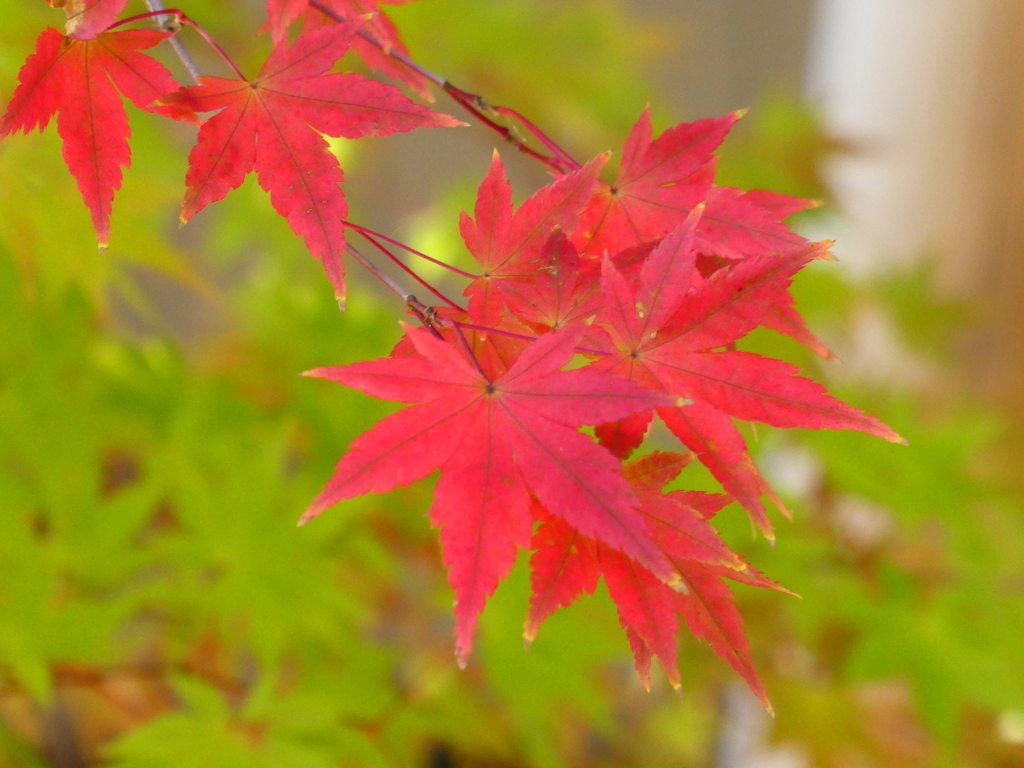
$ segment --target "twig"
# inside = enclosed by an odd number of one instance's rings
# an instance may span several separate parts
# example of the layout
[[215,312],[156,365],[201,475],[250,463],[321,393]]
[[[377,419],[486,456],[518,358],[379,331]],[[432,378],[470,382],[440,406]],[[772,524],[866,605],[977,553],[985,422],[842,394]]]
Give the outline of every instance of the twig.
[[389,289],[405,302],[407,303],[412,295],[406,291],[395,281],[383,273],[368,259],[358,250],[350,244],[347,249],[350,254],[357,259],[360,263]]
[[[183,65],[196,84],[200,84],[200,71],[181,41],[175,35],[167,41],[181,61]],[[177,31],[170,27],[175,20],[171,14],[154,17],[157,26],[165,31]],[[150,11],[157,11],[166,10],[162,0],[144,0]]]
[[373,275],[384,284],[387,288],[400,297],[405,305],[416,314],[420,322],[439,338],[443,338],[435,326],[436,312],[433,308],[423,304],[412,294],[404,290],[399,284],[383,273],[355,247],[349,245],[347,250],[355,258]]
[[[196,22],[179,9],[162,8],[158,10],[152,10],[145,13],[137,14],[120,20],[110,26],[108,30],[116,28],[139,20],[151,18],[164,18],[172,15],[177,23],[190,26],[213,48],[239,79],[248,81],[220,45]],[[164,21],[162,24],[166,25],[171,22]]]
[[564,173],[568,170],[559,159],[545,155],[528,146],[512,129],[490,118],[486,113],[493,112],[497,109],[490,105],[480,96],[463,90],[446,81],[443,90],[455,101],[478,120],[499,134],[506,141],[522,152],[545,164],[557,173]]
[[533,123],[516,110],[501,106],[494,106],[490,108],[496,113],[514,118],[530,131],[555,157],[560,158],[571,170],[578,170],[583,166],[544,133]]

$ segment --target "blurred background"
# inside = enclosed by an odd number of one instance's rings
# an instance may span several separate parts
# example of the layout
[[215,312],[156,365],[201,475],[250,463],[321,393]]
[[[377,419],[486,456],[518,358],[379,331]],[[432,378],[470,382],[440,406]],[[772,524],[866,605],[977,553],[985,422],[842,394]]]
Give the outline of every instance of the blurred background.
[[[523,112],[579,158],[618,148],[644,106],[650,103],[656,128],[751,107],[721,150],[719,183],[824,199],[795,225],[810,237],[835,239],[838,263],[815,263],[798,278],[795,291],[809,323],[843,361],[823,363],[784,338],[755,332],[743,346],[798,362],[846,400],[886,421],[911,440],[907,449],[857,434],[756,430],[757,461],[794,511],[773,548],[752,537],[742,511],[729,507],[716,520],[731,545],[801,598],[735,587],[755,658],[777,713],[771,719],[708,646],[683,638],[681,698],[656,670],[651,694],[642,690],[611,602],[603,592],[551,618],[527,652],[520,641],[529,585],[520,567],[490,601],[468,670],[454,666],[450,592],[426,518],[431,489],[423,485],[340,505],[305,529],[293,524],[351,440],[390,407],[298,372],[385,354],[397,338],[401,306],[354,266],[348,311],[339,317],[329,285],[253,180],[179,231],[176,220],[191,130],[131,111],[134,163],[114,204],[111,247],[101,256],[53,130],[0,143],[0,766],[234,767],[421,766],[686,766],[724,768],[1024,766],[1024,493],[1024,340],[1016,314],[1024,296],[1024,4],[1006,0],[421,0],[387,7],[416,59],[466,89]],[[455,263],[466,259],[456,227],[490,161],[495,135],[477,127],[331,144],[345,165],[352,219]],[[265,17],[257,0],[191,0],[182,7],[235,56],[243,71],[255,72],[270,43],[252,36]],[[63,17],[39,0],[12,0],[0,22],[0,101],[6,102],[39,30]],[[520,201],[547,180],[541,168],[504,146],[501,150]],[[182,36],[206,73],[220,67],[188,33]],[[680,480],[686,487],[713,489],[713,481],[690,466]],[[437,108],[461,116],[456,105],[439,96]]]

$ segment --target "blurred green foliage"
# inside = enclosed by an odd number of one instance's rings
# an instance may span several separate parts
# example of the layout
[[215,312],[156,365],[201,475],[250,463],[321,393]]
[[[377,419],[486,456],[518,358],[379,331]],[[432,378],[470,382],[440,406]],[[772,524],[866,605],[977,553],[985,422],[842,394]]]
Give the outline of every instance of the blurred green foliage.
[[[299,372],[385,354],[398,336],[398,307],[358,284],[342,317],[325,279],[252,180],[179,233],[175,215],[191,133],[132,111],[134,163],[116,200],[111,249],[101,257],[52,130],[0,144],[0,766],[274,766],[722,765],[736,722],[737,678],[705,646],[683,642],[683,701],[658,677],[651,695],[640,688],[610,601],[603,593],[553,617],[527,652],[520,638],[529,585],[521,566],[498,590],[483,617],[478,650],[464,673],[453,663],[449,591],[428,521],[429,487],[343,503],[304,529],[293,524],[350,440],[391,408]],[[912,440],[909,450],[857,434],[757,432],[760,460],[794,509],[774,549],[753,538],[739,509],[719,515],[724,535],[758,567],[804,598],[738,588],[755,655],[778,714],[770,739],[795,744],[812,765],[1024,765],[1024,749],[1005,726],[1023,717],[1024,533],[1021,505],[992,455],[1001,417],[952,397],[943,383],[950,333],[962,315],[929,299],[925,273],[851,285],[836,265],[820,263],[797,280],[797,294],[811,325],[845,356],[865,318],[881,318],[899,344],[895,368],[921,367],[932,377],[896,388],[892,371],[820,364],[787,339],[759,332],[745,346],[814,367],[842,397],[886,420]],[[417,57],[458,83],[518,109],[590,152],[616,145],[648,99],[663,116],[670,112],[643,83],[643,65],[664,34],[635,25],[622,2],[426,0],[393,9]],[[750,114],[721,160],[722,182],[820,198],[819,160],[836,147],[822,136],[812,113],[793,99],[775,94]],[[0,90],[4,101],[39,28],[61,17],[40,3],[19,2],[6,9],[0,41]],[[259,60],[250,35],[261,20],[211,0],[187,8],[250,67]],[[451,185],[446,202],[426,201],[413,229],[442,256],[456,253],[453,210],[470,204],[474,182]],[[689,487],[713,486],[693,467],[679,481]],[[355,208],[385,204],[348,189]]]

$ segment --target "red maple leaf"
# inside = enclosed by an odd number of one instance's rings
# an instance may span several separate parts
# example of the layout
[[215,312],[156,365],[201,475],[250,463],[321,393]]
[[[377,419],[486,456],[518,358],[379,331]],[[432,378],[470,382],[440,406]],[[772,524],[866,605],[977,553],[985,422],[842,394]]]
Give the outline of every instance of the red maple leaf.
[[636,243],[660,238],[684,220],[691,210],[707,198],[711,180],[704,171],[712,162],[712,153],[743,113],[735,112],[720,118],[682,124],[667,130],[653,141],[649,108],[645,109],[625,143],[621,164],[615,182],[604,184],[588,205],[574,239],[581,252],[600,256],[605,251],[614,254]]
[[697,251],[734,260],[760,255],[790,255],[804,250],[809,243],[783,223],[787,215],[816,206],[818,202],[762,190],[748,191],[714,186],[714,151],[743,112],[730,113],[724,117],[680,124],[652,139],[649,109],[645,109],[625,144],[621,166],[613,184],[603,184],[588,205],[573,240],[583,253],[599,256],[605,251],[614,254],[637,243],[660,238],[679,225],[698,204],[706,205],[698,233]]
[[469,251],[482,268],[482,276],[467,287],[465,294],[470,297],[469,310],[475,321],[492,326],[497,325],[504,308],[500,291],[496,290],[496,284],[506,279],[533,279],[539,271],[538,256],[555,229],[571,231],[592,193],[597,177],[608,158],[607,154],[597,156],[581,169],[565,176],[535,193],[517,209],[513,210],[511,185],[508,181],[499,155],[495,151],[490,169],[478,191],[474,218],[463,212],[460,219],[460,230]]
[[675,585],[678,576],[652,538],[628,483],[619,473],[620,462],[574,428],[622,417],[638,410],[670,404],[672,399],[608,374],[583,370],[560,371],[573,355],[584,328],[572,327],[549,333],[529,345],[507,372],[491,381],[461,351],[419,329],[406,331],[416,353],[310,372],[385,399],[419,403],[388,417],[357,439],[339,463],[333,477],[302,518],[305,522],[340,500],[371,492],[383,493],[441,469],[430,519],[440,527],[444,558],[456,597],[456,642],[458,657],[463,664],[470,651],[477,616],[501,579],[512,569],[518,547],[530,546],[532,496],[551,513],[585,535],[644,564],[658,578]]
[[[795,300],[790,291],[778,296],[776,301],[763,316],[761,324],[766,327],[788,336],[806,346],[814,353],[826,359],[833,360],[838,359],[807,326],[797,309]],[[698,267],[702,275],[709,276],[719,270],[733,265],[733,260],[721,257],[702,254],[698,256]],[[830,250],[833,243],[827,240],[808,246],[816,259],[834,260]]]
[[304,240],[313,255],[321,259],[340,299],[345,296],[343,253],[345,246],[343,219],[347,213],[347,205],[338,185],[345,176],[321,134],[351,138],[388,135],[417,128],[461,125],[459,121],[411,102],[397,88],[350,74],[330,74],[329,69],[345,53],[362,20],[344,24],[333,24],[306,33],[290,46],[283,42],[276,47],[254,81],[203,76],[200,85],[183,88],[172,101],[200,112],[221,110],[200,127],[198,142],[190,154],[186,194],[181,215],[183,222],[242,183],[247,174],[255,169],[261,186],[270,193],[272,205]]
[[507,277],[496,282],[504,303],[516,317],[541,332],[562,327],[586,320],[597,312],[601,304],[598,288],[597,273],[590,261],[581,260],[575,248],[559,228],[552,233],[531,264],[531,274]]
[[678,454],[656,452],[624,466],[623,474],[632,485],[657,542],[684,579],[685,590],[671,590],[638,562],[583,535],[557,518],[543,515],[532,540],[536,551],[531,558],[532,597],[524,634],[528,642],[533,641],[543,620],[551,613],[594,591],[599,576],[603,575],[632,648],[641,680],[649,687],[651,657],[657,656],[674,687],[681,687],[677,661],[677,638],[681,614],[693,634],[708,641],[716,653],[731,663],[767,707],[769,703],[751,661],[741,619],[721,578],[729,576],[764,587],[776,586],[748,568],[745,562],[722,542],[708,521],[729,499],[725,497],[682,491],[662,492],[663,487],[676,476],[689,458]]
[[155,46],[170,34],[151,30],[128,30],[105,33],[86,41],[64,36],[50,27],[37,38],[36,51],[29,56],[19,73],[19,84],[0,123],[0,140],[18,130],[44,129],[56,113],[58,131],[63,141],[63,156],[91,213],[100,246],[106,247],[109,237],[109,219],[114,193],[122,184],[122,167],[130,166],[129,123],[119,92],[140,108],[175,118],[197,120],[188,109],[153,104],[177,89],[178,85],[163,66],[141,51]]
[[[715,186],[708,192],[704,214],[698,237],[697,246],[699,252],[734,260],[763,255],[792,255],[807,249],[809,242],[789,229],[775,211],[764,207],[759,203],[764,200],[764,195],[732,188]],[[800,203],[807,202],[793,197]]]
[[[678,229],[664,239],[644,263],[635,292],[609,258],[603,264],[601,290],[606,304],[598,321],[607,325],[618,352],[594,365],[650,387],[693,401],[689,406],[658,409],[667,426],[705,463],[720,482],[748,511],[767,536],[772,532],[759,497],[769,489],[757,473],[731,417],[785,427],[856,429],[896,442],[903,439],[887,426],[828,395],[821,385],[797,375],[796,366],[750,353],[725,349],[759,325],[770,309],[786,299],[790,278],[821,250],[812,248],[793,257],[763,256],[746,259],[694,285],[698,225],[703,211],[699,206]],[[643,441],[642,430],[629,435],[623,423],[611,435],[620,456]]]

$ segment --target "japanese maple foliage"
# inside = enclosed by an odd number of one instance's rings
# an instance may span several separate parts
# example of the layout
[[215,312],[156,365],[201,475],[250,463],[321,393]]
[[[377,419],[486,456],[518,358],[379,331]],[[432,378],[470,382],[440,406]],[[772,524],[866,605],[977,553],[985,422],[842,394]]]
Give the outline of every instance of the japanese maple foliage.
[[461,231],[469,251],[482,268],[482,275],[465,290],[470,297],[470,311],[475,318],[487,324],[498,324],[505,307],[494,291],[506,289],[512,280],[532,282],[537,275],[535,260],[540,249],[554,231],[570,228],[578,217],[580,208],[590,197],[598,175],[608,158],[600,155],[585,166],[537,192],[517,210],[513,211],[512,188],[506,177],[500,157],[495,153],[490,171],[481,185],[475,210],[476,220],[463,213],[460,222]]
[[151,48],[170,35],[152,30],[128,30],[104,33],[86,41],[64,36],[50,27],[37,38],[36,48],[19,73],[19,84],[0,123],[0,140],[18,130],[44,129],[55,114],[63,145],[63,156],[90,211],[100,245],[106,247],[109,235],[109,220],[114,194],[121,186],[122,168],[130,165],[129,124],[119,93],[127,97],[139,108],[176,118],[195,119],[190,111],[153,103],[178,89],[178,85],[164,66],[140,51]]
[[[455,600],[455,647],[461,665],[471,654],[478,616],[521,550],[530,550],[532,593],[523,635],[532,642],[547,617],[606,582],[645,685],[655,656],[678,688],[678,635],[683,625],[731,664],[767,706],[726,580],[778,589],[722,542],[711,521],[734,500],[766,536],[774,537],[765,497],[785,511],[755,465],[736,420],[784,428],[853,429],[899,443],[902,438],[881,422],[835,399],[790,364],[736,348],[758,326],[790,335],[824,357],[832,356],[803,322],[788,291],[795,275],[812,260],[828,258],[830,243],[810,243],[787,226],[784,219],[817,203],[763,190],[744,191],[715,185],[715,151],[742,113],[677,125],[654,137],[647,108],[628,136],[614,180],[601,179],[609,153],[579,164],[526,120],[520,120],[552,155],[535,150],[483,113],[487,104],[410,61],[395,29],[374,0],[267,0],[273,50],[255,79],[202,76],[198,85],[182,87],[146,51],[172,34],[145,30],[110,31],[126,0],[68,0],[67,37],[51,28],[41,34],[0,124],[0,137],[45,126],[56,113],[65,158],[89,209],[101,244],[107,244],[112,199],[130,159],[128,122],[119,93],[150,113],[202,123],[189,159],[182,223],[235,188],[254,170],[271,203],[324,266],[338,298],[345,295],[343,256],[347,249],[402,298],[424,328],[409,327],[389,358],[309,371],[379,398],[409,404],[354,440],[326,487],[300,518],[304,524],[345,498],[388,491],[439,472],[430,519],[437,526]],[[471,215],[463,213],[459,227],[480,274],[468,274],[465,308],[404,267],[447,306],[424,306],[346,243],[344,174],[321,134],[352,139],[460,123],[412,101],[391,85],[331,70],[349,48],[425,97],[427,81],[440,84],[476,117],[553,170],[556,178],[516,208],[500,157],[495,154]],[[665,489],[694,457],[722,484],[722,495]],[[644,444],[656,414],[686,450],[651,452],[624,464]],[[398,260],[382,242],[397,242],[352,224],[382,255]],[[174,10],[174,20],[193,26],[223,54],[195,22]],[[293,24],[303,29],[290,43]]]
[[[708,520],[727,503],[738,500],[766,536],[774,535],[762,496],[778,500],[760,475],[733,420],[758,421],[778,427],[853,429],[900,442],[891,428],[833,398],[787,363],[736,350],[734,345],[778,307],[791,311],[790,281],[811,260],[828,256],[828,243],[808,244],[796,235],[776,238],[776,253],[749,234],[750,255],[736,253],[744,221],[728,226],[706,219],[716,197],[709,175],[698,184],[675,183],[666,169],[643,195],[660,201],[644,228],[636,226],[639,196],[624,202],[596,177],[606,156],[556,180],[516,208],[498,156],[480,187],[474,219],[463,213],[460,229],[482,273],[467,286],[468,310],[448,310],[431,319],[437,338],[415,329],[387,360],[313,372],[383,398],[424,403],[396,414],[356,440],[325,490],[306,513],[305,521],[336,501],[369,491],[385,491],[441,469],[431,520],[440,527],[445,560],[456,597],[456,644],[460,661],[468,655],[476,616],[514,560],[515,546],[535,550],[530,560],[534,590],[524,635],[533,640],[546,616],[594,589],[604,577],[646,683],[651,658],[657,656],[673,684],[679,686],[676,637],[682,622],[731,664],[766,703],[725,578],[774,588],[721,542]],[[540,390],[528,392],[531,410],[516,414],[503,400],[504,383],[540,354],[544,349],[547,376],[569,361],[572,351],[592,360],[588,367],[561,374],[598,373],[590,398],[577,388],[572,401],[548,400]],[[669,138],[688,137],[684,146],[666,150],[663,137],[650,142],[645,114],[631,141],[649,155],[658,153],[687,176],[714,164],[707,154],[714,121],[669,130]],[[694,454],[706,464],[728,493],[720,496],[661,490]],[[625,465],[621,462],[643,443],[655,411],[692,454],[659,454]],[[538,447],[549,457],[565,453],[566,427],[593,423],[598,444],[576,434],[573,450],[587,475],[539,461]],[[647,408],[633,395],[619,417],[605,419],[613,381],[633,383],[664,401]],[[597,495],[580,494],[580,482],[605,484],[612,473],[620,480],[601,493],[616,504],[612,528],[585,509]],[[556,443],[538,429],[527,439],[521,429],[549,402],[547,417],[561,420]],[[806,201],[761,195],[769,205],[800,210]],[[750,229],[778,217],[761,205]],[[591,253],[596,238],[618,250]],[[593,211],[606,213],[595,228]]]
[[359,18],[344,24],[333,24],[309,31],[290,46],[285,39],[278,44],[254,81],[203,76],[201,85],[183,88],[166,100],[198,112],[220,111],[201,126],[197,143],[190,155],[181,220],[186,223],[193,215],[241,185],[246,175],[255,168],[261,186],[269,192],[275,209],[304,240],[311,253],[322,261],[339,299],[346,295],[342,254],[346,248],[342,219],[347,215],[347,206],[338,186],[345,176],[321,134],[355,139],[364,136],[384,136],[417,128],[460,125],[459,121],[413,103],[392,86],[366,79],[358,75],[329,73],[332,66],[347,50],[364,20]]
[[657,452],[625,465],[621,471],[633,488],[653,536],[680,575],[684,589],[670,589],[641,564],[599,542],[595,542],[555,518],[543,517],[534,538],[535,551],[530,561],[533,572],[533,593],[525,631],[528,641],[534,638],[542,621],[556,609],[570,604],[582,594],[594,592],[599,574],[604,577],[636,656],[638,672],[644,684],[649,686],[651,656],[657,656],[674,687],[681,687],[676,657],[680,615],[696,636],[704,638],[745,678],[756,695],[768,706],[767,697],[751,662],[741,619],[721,578],[731,577],[771,588],[776,586],[756,573],[721,541],[709,520],[730,501],[727,496],[685,491],[662,492],[663,487],[676,477],[691,457],[684,454]]
[[673,398],[638,387],[617,376],[587,371],[561,371],[573,354],[585,327],[578,325],[545,335],[525,348],[512,366],[501,374],[476,367],[463,352],[419,329],[406,330],[417,353],[309,372],[383,398],[422,404],[396,413],[359,438],[339,464],[334,478],[303,517],[305,522],[342,498],[387,491],[441,469],[431,519],[440,527],[445,560],[456,595],[456,647],[462,664],[471,650],[474,625],[487,599],[515,562],[516,546],[529,547],[532,498],[585,534],[631,556],[673,586],[680,579],[650,535],[616,459],[573,428],[618,418],[645,408],[673,404]]

